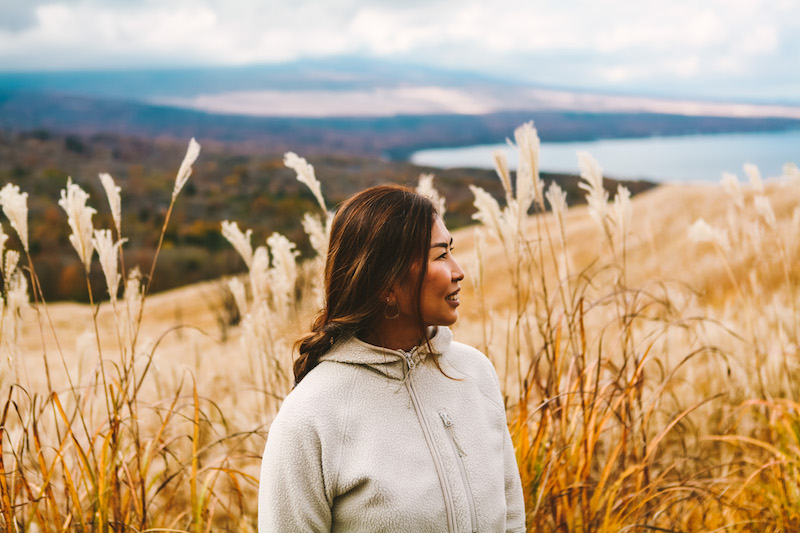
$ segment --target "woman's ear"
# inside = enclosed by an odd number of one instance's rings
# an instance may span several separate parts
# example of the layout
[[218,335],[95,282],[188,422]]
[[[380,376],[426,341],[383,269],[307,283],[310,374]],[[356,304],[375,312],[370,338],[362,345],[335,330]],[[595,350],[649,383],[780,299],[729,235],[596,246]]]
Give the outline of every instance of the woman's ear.
[[384,302],[395,302],[397,299],[397,290],[393,287],[386,290],[382,293],[380,298]]

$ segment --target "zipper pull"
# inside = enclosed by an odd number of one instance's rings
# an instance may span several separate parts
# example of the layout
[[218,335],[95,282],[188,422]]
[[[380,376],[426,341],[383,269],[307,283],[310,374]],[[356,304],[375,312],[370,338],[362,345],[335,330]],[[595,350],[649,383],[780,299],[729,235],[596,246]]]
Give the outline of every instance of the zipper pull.
[[440,416],[443,421],[444,425],[449,428],[452,424],[452,422],[449,416],[446,412],[440,412]]
[[448,434],[455,448],[458,455],[463,458],[468,455],[461,447],[458,443],[452,431],[452,426],[453,424],[451,419],[446,411],[442,411],[439,413]]

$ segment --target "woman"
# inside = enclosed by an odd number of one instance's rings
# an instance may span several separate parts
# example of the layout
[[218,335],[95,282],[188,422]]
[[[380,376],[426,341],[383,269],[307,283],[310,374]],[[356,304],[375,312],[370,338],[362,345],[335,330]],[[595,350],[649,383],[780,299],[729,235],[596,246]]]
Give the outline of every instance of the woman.
[[296,384],[271,425],[263,458],[259,494],[259,532],[354,531],[463,532],[524,531],[524,511],[521,485],[497,377],[488,359],[475,349],[453,341],[448,326],[457,320],[462,270],[452,255],[452,239],[431,201],[407,188],[379,185],[353,196],[342,205],[333,221],[325,273],[326,306],[313,323],[312,331],[298,342],[300,355],[294,365]]

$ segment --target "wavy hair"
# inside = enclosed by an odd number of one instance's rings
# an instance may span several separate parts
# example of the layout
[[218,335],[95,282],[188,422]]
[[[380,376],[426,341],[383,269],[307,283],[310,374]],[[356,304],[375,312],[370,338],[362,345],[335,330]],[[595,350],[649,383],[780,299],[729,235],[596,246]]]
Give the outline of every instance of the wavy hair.
[[398,284],[408,283],[415,289],[412,293],[413,316],[422,339],[426,332],[420,309],[420,293],[427,266],[432,229],[437,212],[436,208],[428,198],[406,187],[385,185],[368,188],[351,197],[342,204],[333,219],[328,253],[324,272],[325,306],[313,321],[311,331],[296,342],[300,357],[294,362],[295,383],[299,383],[338,339],[367,332],[386,308],[381,296]]

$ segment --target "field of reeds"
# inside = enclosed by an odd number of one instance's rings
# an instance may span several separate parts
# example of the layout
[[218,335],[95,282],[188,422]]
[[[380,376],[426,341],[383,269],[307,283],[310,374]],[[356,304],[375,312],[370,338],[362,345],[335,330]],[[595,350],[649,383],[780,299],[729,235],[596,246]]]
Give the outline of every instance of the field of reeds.
[[[624,186],[607,194],[599,162],[584,152],[577,157],[588,205],[570,208],[557,184],[544,190],[538,174],[538,135],[530,123],[514,132],[521,166],[512,174],[501,153],[494,159],[506,196],[502,202],[473,186],[476,225],[455,232],[456,255],[467,273],[456,337],[481,349],[494,363],[505,393],[509,423],[521,471],[529,531],[796,531],[800,525],[799,285],[800,281],[800,170],[788,164],[782,176],[763,179],[755,167],[744,167],[745,181],[727,173],[718,185],[665,185],[632,198]],[[4,531],[255,531],[258,467],[270,421],[291,387],[292,345],[321,303],[321,271],[331,210],[310,164],[292,153],[284,161],[311,190],[320,207],[300,220],[318,257],[298,262],[295,243],[276,233],[254,249],[250,232],[233,221],[220,221],[220,231],[241,256],[246,275],[150,295],[155,268],[126,270],[121,250],[127,244],[120,214],[126,199],[109,174],[100,176],[108,200],[91,199],[79,186],[67,181],[58,201],[71,232],[71,241],[86,270],[86,294],[92,295],[90,262],[100,261],[109,297],[89,304],[46,303],[28,249],[26,193],[13,183],[0,190],[5,221],[0,238],[4,304],[0,321],[0,528]],[[193,140],[176,178],[162,236],[200,150]],[[91,220],[98,210],[111,212],[112,228],[95,228]],[[434,188],[431,176],[420,176],[420,190],[442,202]]]

